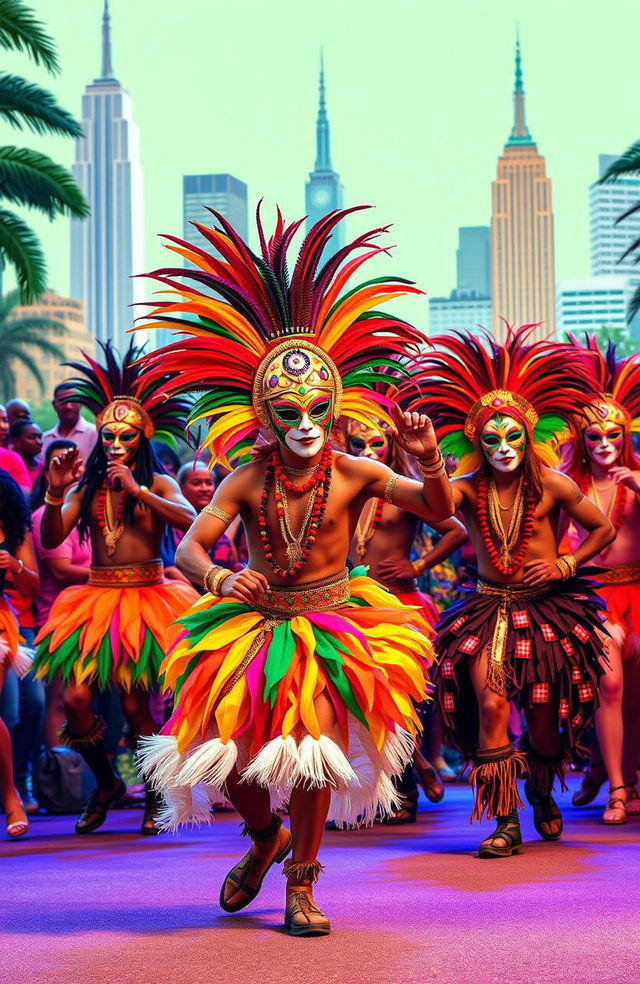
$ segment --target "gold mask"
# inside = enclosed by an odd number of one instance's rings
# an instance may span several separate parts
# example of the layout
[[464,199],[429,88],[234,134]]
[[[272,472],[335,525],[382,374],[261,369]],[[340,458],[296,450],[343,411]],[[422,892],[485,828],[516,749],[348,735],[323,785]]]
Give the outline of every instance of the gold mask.
[[327,394],[333,397],[333,419],[340,417],[342,398],[342,383],[335,365],[327,354],[300,335],[281,343],[269,352],[259,365],[253,385],[253,404],[261,424],[266,427],[272,426],[266,404],[275,399],[290,396],[298,403],[300,397],[308,397],[310,391]]
[[125,424],[139,430],[149,439],[154,435],[154,426],[149,416],[140,403],[131,397],[117,396],[96,417],[96,425],[98,429],[115,424]]
[[377,427],[370,427],[350,417],[347,422],[347,450],[350,454],[386,461],[389,444],[389,439],[382,424]]

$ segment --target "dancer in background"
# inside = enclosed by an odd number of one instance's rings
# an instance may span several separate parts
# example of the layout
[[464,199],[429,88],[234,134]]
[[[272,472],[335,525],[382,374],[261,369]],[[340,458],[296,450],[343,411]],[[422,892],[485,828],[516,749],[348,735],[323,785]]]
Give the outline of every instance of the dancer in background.
[[[640,797],[637,787],[637,772],[640,761],[640,560],[640,461],[634,452],[631,437],[635,429],[640,431],[640,353],[618,361],[614,345],[610,344],[606,353],[601,352],[594,337],[589,336],[585,348],[593,357],[590,362],[598,399],[584,409],[583,424],[566,470],[584,493],[594,501],[610,519],[616,531],[615,539],[595,560],[608,569],[598,576],[598,592],[607,603],[607,629],[610,636],[606,641],[608,664],[599,685],[600,705],[596,715],[596,725],[601,761],[592,763],[573,799],[574,805],[585,805],[593,800],[606,777],[609,781],[609,798],[602,816],[604,824],[617,825],[625,822],[627,814],[640,814]],[[584,538],[584,532],[574,526],[570,531],[570,539],[577,544]],[[585,351],[574,339],[576,349]]]
[[[56,549],[77,525],[81,541],[91,540],[92,560],[88,583],[69,586],[55,599],[48,618],[37,637],[36,675],[52,680],[58,673],[66,685],[64,695],[66,719],[60,738],[83,756],[98,783],[74,829],[79,834],[91,833],[103,824],[108,808],[123,796],[126,787],[110,762],[104,740],[105,722],[93,712],[93,692],[113,683],[119,691],[132,742],[157,730],[149,709],[149,692],[157,680],[158,669],[169,645],[171,624],[198,596],[188,583],[165,581],[159,554],[165,524],[186,530],[196,516],[173,479],[163,473],[149,443],[155,431],[181,434],[188,406],[185,401],[167,398],[160,384],[147,386],[136,363],[141,352],[132,345],[122,361],[108,342],[103,348],[104,364],[87,357],[85,362],[70,364],[82,377],[72,380],[75,401],[95,415],[99,436],[81,478],[78,449],[60,451],[49,463],[49,480],[41,526],[41,544],[46,551]],[[156,834],[156,796],[147,788],[142,834]]]
[[[454,501],[466,525],[477,555],[479,578],[475,592],[442,614],[437,635],[439,696],[446,730],[467,759],[472,759],[476,798],[472,819],[496,817],[497,829],[480,844],[479,857],[494,858],[523,853],[516,779],[526,769],[525,795],[533,807],[536,830],[546,840],[558,840],[562,832],[562,816],[551,794],[555,777],[562,781],[571,753],[595,713],[598,681],[602,673],[601,602],[578,570],[612,541],[615,531],[606,516],[565,476],[546,466],[566,421],[595,394],[590,375],[571,346],[544,341],[529,342],[534,325],[514,330],[508,329],[504,345],[487,336],[457,333],[432,339],[435,348],[421,357],[424,394],[415,407],[431,412],[444,450],[456,454],[465,473],[452,482]],[[561,508],[589,533],[574,555],[559,557],[556,548],[557,527]],[[518,752],[508,739],[509,703],[511,699],[525,715],[528,727]]]
[[[289,279],[286,251],[303,219],[287,227],[280,216],[268,241],[258,215],[259,256],[254,253],[219,213],[215,229],[199,227],[215,253],[182,242],[169,247],[199,266],[161,271],[154,275],[171,288],[170,297],[155,308],[149,327],[177,327],[183,337],[146,357],[148,385],[169,373],[168,393],[191,390],[195,380],[206,379],[212,389],[199,398],[190,419],[211,421],[205,445],[222,465],[251,447],[260,426],[271,436],[253,461],[229,474],[177,549],[177,562],[194,583],[200,579],[209,593],[181,620],[183,635],[164,665],[164,685],[176,691],[176,710],[161,735],[147,740],[142,758],[146,772],[167,798],[169,825],[210,816],[207,802],[199,810],[191,791],[201,783],[211,800],[224,793],[240,813],[253,845],[223,882],[219,903],[228,912],[240,911],[256,897],[269,867],[287,857],[285,927],[296,937],[328,934],[330,922],[314,901],[313,884],[322,869],[317,855],[327,816],[338,823],[372,820],[398,802],[390,778],[409,762],[420,723],[414,706],[424,698],[432,649],[422,612],[406,607],[357,568],[349,574],[345,568],[349,544],[366,501],[377,497],[432,522],[447,519],[453,512],[450,488],[427,416],[395,414],[398,446],[417,457],[423,483],[400,476],[378,461],[358,459],[332,451],[328,437],[341,412],[368,422],[372,415],[390,425],[390,402],[374,391],[379,369],[421,342],[420,332],[377,309],[380,303],[417,290],[406,281],[378,278],[347,290],[348,281],[364,262],[384,251],[375,244],[381,229],[364,234],[319,265],[333,230],[350,210],[335,212],[316,223],[304,240]],[[238,513],[243,520],[249,548],[248,568],[236,574],[210,563],[209,550]],[[288,801],[291,837],[273,807]]]

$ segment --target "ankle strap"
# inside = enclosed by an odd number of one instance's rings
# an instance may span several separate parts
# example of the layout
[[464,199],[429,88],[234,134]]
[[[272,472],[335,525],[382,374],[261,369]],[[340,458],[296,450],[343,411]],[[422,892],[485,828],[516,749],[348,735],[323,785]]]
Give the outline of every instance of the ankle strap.
[[262,842],[272,840],[282,825],[282,819],[277,813],[272,813],[271,820],[269,824],[264,828],[260,830],[252,829],[244,822],[240,825],[241,829],[241,836],[249,836],[253,841]]
[[296,862],[291,859],[287,859],[283,865],[283,875],[296,884],[303,884],[309,882],[314,883],[318,881],[319,874],[324,870],[324,866],[317,861],[309,862]]

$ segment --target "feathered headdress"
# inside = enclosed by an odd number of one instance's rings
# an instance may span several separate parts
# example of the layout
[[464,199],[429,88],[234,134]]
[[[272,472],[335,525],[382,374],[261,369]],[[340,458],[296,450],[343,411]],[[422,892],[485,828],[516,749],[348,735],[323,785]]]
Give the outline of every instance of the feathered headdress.
[[428,413],[434,423],[443,453],[453,455],[460,460],[459,470],[472,470],[480,464],[479,434],[489,418],[497,413],[512,416],[526,427],[538,453],[545,463],[555,463],[557,442],[576,412],[593,397],[594,386],[584,361],[570,345],[546,340],[527,342],[537,325],[526,325],[516,329],[508,326],[505,343],[499,343],[487,332],[475,335],[463,331],[430,338],[434,348],[420,357],[417,370],[412,375],[413,382],[420,386],[422,394],[411,407]]
[[68,380],[73,392],[70,399],[88,409],[96,418],[96,426],[100,428],[111,423],[127,423],[142,431],[149,440],[155,433],[172,438],[184,435],[184,426],[191,404],[188,400],[167,395],[162,386],[163,382],[169,382],[169,377],[165,372],[165,378],[150,381],[142,375],[140,361],[144,351],[132,341],[122,359],[110,342],[99,343],[104,359],[102,363],[82,352],[85,362],[72,362],[64,364],[82,375]]
[[193,223],[210,246],[210,252],[168,235],[168,248],[197,267],[160,269],[146,276],[164,285],[175,298],[153,303],[144,329],[165,328],[185,336],[143,357],[145,378],[152,386],[169,372],[174,378],[163,387],[170,393],[207,389],[196,401],[189,418],[189,427],[206,418],[210,427],[202,446],[210,449],[213,459],[228,467],[249,451],[260,426],[269,426],[268,402],[276,396],[305,392],[304,386],[325,390],[331,399],[334,420],[342,413],[364,421],[372,415],[388,420],[388,400],[374,389],[380,369],[395,362],[424,339],[413,326],[377,309],[382,303],[419,290],[406,279],[379,277],[347,289],[348,281],[365,262],[387,250],[374,242],[387,228],[372,229],[338,250],[321,266],[322,256],[336,226],[350,213],[369,206],[334,211],[316,223],[305,238],[290,276],[286,258],[293,238],[305,219],[287,225],[278,208],[275,230],[267,240],[258,208],[256,219],[261,255],[256,255],[220,213],[209,209],[219,224],[212,228]]

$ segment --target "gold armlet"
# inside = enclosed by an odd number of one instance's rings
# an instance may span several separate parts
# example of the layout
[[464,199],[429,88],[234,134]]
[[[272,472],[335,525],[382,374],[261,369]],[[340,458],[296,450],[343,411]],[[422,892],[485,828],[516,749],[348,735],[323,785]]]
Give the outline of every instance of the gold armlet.
[[64,502],[64,496],[57,497],[50,494],[48,490],[45,493],[44,500],[45,504],[49,505],[53,507],[61,507]]
[[399,477],[397,474],[392,474],[387,481],[384,489],[383,496],[384,501],[389,504],[393,504],[393,494],[395,487]]
[[423,479],[434,479],[446,475],[446,471],[444,459],[439,449],[436,457],[433,462],[425,462],[419,459],[417,462],[419,471]]
[[220,520],[225,524],[225,528],[229,526],[234,517],[224,510],[210,502],[202,511]]

